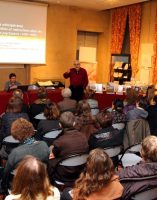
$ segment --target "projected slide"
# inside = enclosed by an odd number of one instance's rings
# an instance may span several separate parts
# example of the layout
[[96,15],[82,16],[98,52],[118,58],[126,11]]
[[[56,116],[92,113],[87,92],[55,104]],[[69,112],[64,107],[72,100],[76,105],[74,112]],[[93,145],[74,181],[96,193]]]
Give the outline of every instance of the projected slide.
[[47,6],[17,2],[0,2],[0,63],[11,63],[34,64],[45,64],[46,50],[46,30]]

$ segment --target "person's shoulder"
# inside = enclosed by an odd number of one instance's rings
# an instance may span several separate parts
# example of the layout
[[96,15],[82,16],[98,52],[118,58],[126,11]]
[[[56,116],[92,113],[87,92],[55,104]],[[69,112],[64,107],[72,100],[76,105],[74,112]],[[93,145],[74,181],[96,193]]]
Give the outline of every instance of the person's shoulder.
[[80,70],[85,71],[87,70],[83,67],[80,67]]
[[6,196],[5,200],[13,200],[21,198],[20,197],[20,195],[15,195],[11,194],[7,196]]

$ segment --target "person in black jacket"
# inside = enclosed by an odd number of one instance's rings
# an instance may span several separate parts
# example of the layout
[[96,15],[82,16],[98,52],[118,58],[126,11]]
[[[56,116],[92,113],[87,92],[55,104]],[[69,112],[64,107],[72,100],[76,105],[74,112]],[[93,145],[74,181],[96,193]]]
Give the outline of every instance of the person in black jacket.
[[157,95],[155,95],[153,99],[153,105],[149,105],[147,109],[148,115],[148,121],[150,129],[150,133],[153,135],[156,135],[157,137]]
[[[124,191],[122,197],[123,200],[129,200],[132,195],[145,190],[149,188],[157,187],[157,178],[155,177],[152,179],[143,180],[143,178],[148,178],[154,176],[152,175],[157,175],[157,137],[155,136],[148,136],[143,140],[142,145],[141,154],[142,158],[142,162],[133,166],[127,167],[123,169],[122,169],[117,173],[124,188]],[[132,178],[142,178],[142,180],[134,181],[133,180],[131,181]]]
[[99,113],[98,113],[96,117],[101,127],[101,129],[96,133],[92,135],[91,136],[89,140],[89,145],[90,149],[101,148],[111,147],[114,146],[121,145],[123,140],[123,135],[122,131],[119,130],[112,127],[112,114],[108,111],[103,111]]

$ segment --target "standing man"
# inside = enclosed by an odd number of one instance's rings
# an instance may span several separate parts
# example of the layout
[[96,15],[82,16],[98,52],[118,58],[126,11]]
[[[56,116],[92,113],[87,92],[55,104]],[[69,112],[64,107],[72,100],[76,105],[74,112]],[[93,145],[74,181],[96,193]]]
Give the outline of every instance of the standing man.
[[76,100],[78,101],[82,99],[83,97],[83,93],[86,88],[88,84],[88,78],[86,70],[80,66],[80,63],[77,59],[74,63],[74,67],[72,68],[67,72],[66,72],[63,74],[64,78],[70,78],[70,88],[72,92],[72,94],[71,98]]
[[10,75],[9,73],[9,78],[10,80],[5,83],[5,87],[4,90],[7,91],[15,89],[20,85],[22,85],[20,83],[16,81],[16,74],[15,73],[11,73]]

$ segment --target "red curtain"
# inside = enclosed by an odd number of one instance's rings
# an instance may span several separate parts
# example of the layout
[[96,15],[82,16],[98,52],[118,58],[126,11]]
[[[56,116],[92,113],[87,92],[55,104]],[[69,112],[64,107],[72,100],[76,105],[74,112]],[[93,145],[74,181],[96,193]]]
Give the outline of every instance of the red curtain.
[[[124,39],[126,24],[127,15],[128,9],[125,7],[121,7],[123,8],[118,8],[113,11],[112,16],[112,27],[111,44],[111,54],[116,53],[116,54],[120,54],[121,52]],[[110,69],[110,76],[112,82],[113,74],[113,66],[111,66]]]
[[152,58],[152,62],[153,72],[152,82],[155,84],[157,84],[157,9],[156,11],[156,15],[155,30],[154,44],[153,51],[154,49],[154,54]]
[[[138,71],[138,57],[140,40],[141,22],[141,4],[135,4],[130,6],[118,8],[113,11],[112,16],[112,23],[111,50],[111,54],[115,53],[120,54],[121,52],[124,39],[126,24],[127,16],[129,16],[129,22],[130,42],[130,48],[131,56],[132,72],[133,70],[132,76],[134,77]],[[111,76],[112,78],[113,70],[113,66],[111,66]]]
[[141,13],[142,9],[141,8],[141,4],[136,4],[128,7],[129,13],[129,24],[130,42],[130,47],[131,57],[132,73],[133,71],[132,75],[134,78],[139,69],[138,66],[138,59],[139,47],[140,41],[141,23]]
[[113,11],[112,16],[112,28],[111,49],[111,54],[114,53],[120,54],[121,53],[124,37],[126,25],[127,14],[128,10],[127,7],[121,7],[123,8],[118,8]]

